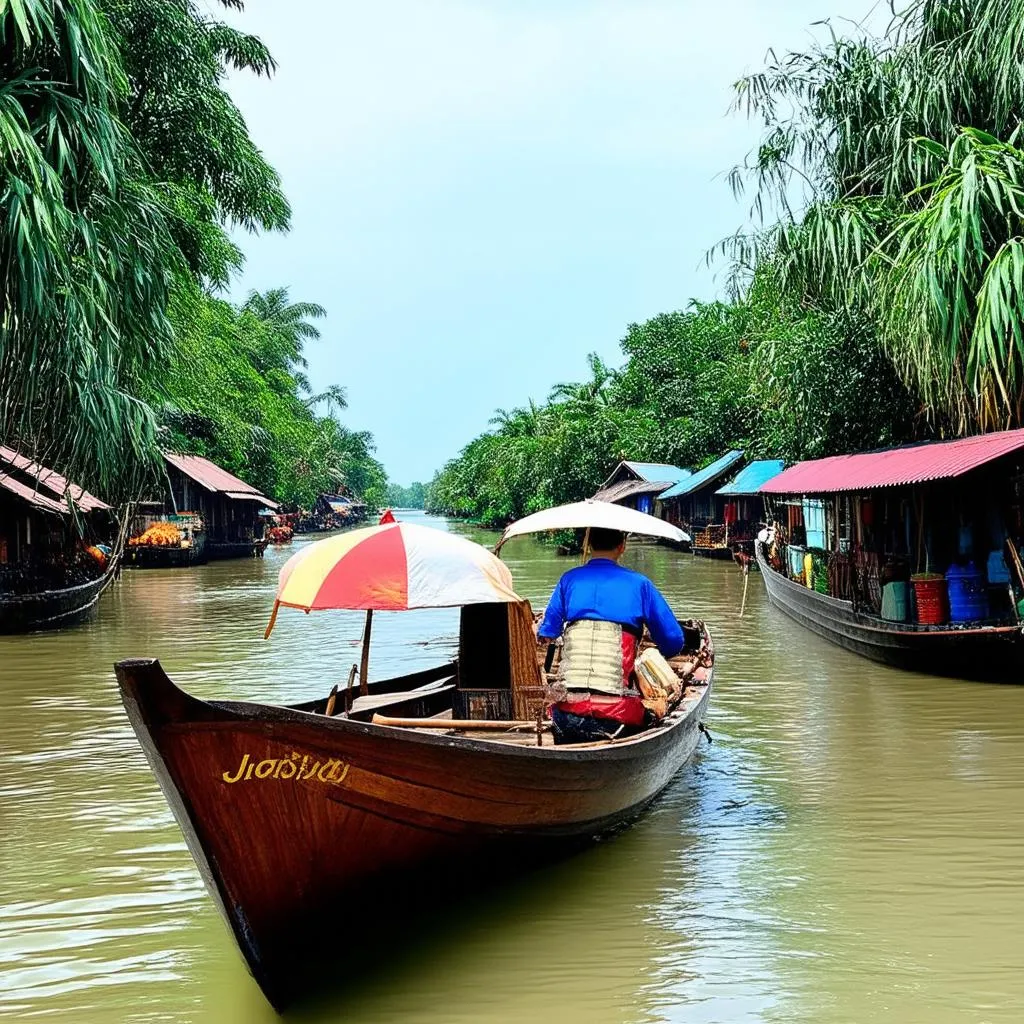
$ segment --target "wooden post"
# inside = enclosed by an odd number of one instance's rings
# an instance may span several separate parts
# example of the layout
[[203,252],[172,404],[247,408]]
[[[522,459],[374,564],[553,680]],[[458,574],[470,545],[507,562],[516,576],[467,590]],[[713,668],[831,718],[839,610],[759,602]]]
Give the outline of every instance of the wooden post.
[[352,693],[354,681],[358,670],[357,666],[354,662],[350,670],[345,691],[345,697],[343,717],[347,718],[351,712],[352,706]]
[[369,608],[366,612],[364,631],[362,642],[362,649],[360,665],[360,694],[364,696],[368,695],[368,678],[369,650],[371,635],[373,610]]

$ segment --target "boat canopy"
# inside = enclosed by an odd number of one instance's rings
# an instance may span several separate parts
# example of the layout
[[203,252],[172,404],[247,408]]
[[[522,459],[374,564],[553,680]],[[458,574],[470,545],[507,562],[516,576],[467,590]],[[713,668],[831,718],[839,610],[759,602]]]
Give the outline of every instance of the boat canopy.
[[416,524],[398,522],[350,531],[310,544],[291,557],[281,569],[273,613],[265,635],[271,632],[280,605],[307,611],[331,609],[399,611],[420,608],[460,607],[471,604],[519,603],[509,568],[487,549],[458,535]]
[[602,528],[672,540],[678,543],[691,540],[686,533],[667,522],[642,512],[607,502],[589,499],[584,501],[550,508],[525,517],[506,528],[496,548],[497,552],[511,538],[528,534],[567,529]]
[[786,495],[814,495],[865,491],[889,487],[911,485],[959,477],[1001,457],[1024,450],[1024,428],[941,442],[932,442],[864,453],[836,456],[798,463],[766,482],[758,493]]

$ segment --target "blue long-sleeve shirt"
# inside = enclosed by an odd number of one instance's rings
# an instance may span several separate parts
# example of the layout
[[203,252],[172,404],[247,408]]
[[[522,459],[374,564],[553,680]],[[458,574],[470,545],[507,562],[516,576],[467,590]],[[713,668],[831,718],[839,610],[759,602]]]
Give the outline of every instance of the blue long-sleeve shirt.
[[556,639],[561,635],[566,624],[578,620],[593,620],[614,622],[640,632],[645,624],[660,652],[667,658],[679,654],[684,642],[682,630],[665,599],[648,578],[609,559],[595,557],[585,564],[565,572],[554,590],[537,634],[543,638]]

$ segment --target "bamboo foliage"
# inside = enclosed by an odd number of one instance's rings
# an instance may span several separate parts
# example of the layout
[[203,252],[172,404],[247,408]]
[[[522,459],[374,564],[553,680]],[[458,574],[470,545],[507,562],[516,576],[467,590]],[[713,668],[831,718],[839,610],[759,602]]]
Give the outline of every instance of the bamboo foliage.
[[876,321],[880,343],[939,431],[959,433],[1023,425],[1021,317],[1024,154],[1017,138],[1024,110],[1024,0],[917,0],[895,16],[885,37],[831,38],[801,54],[771,55],[766,69],[737,83],[736,107],[764,122],[763,142],[730,177],[737,194],[753,189],[752,215],[764,225],[724,246],[750,275],[758,266],[771,267],[779,286],[812,307],[859,310]]
[[147,407],[130,395],[133,377],[165,353],[170,334],[164,311],[178,260],[161,196],[138,175],[139,155],[113,109],[124,80],[98,11],[90,0],[8,0],[0,6],[0,48],[6,64],[0,99],[0,436],[28,444],[34,451],[68,467],[84,480],[110,485],[114,468],[125,460],[145,462],[153,440],[153,419]]

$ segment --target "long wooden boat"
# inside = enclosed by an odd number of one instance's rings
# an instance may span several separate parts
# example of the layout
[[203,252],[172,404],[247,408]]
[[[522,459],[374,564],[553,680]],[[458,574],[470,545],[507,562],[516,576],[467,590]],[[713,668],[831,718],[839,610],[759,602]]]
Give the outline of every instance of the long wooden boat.
[[95,612],[100,596],[117,575],[118,564],[115,558],[101,577],[86,583],[65,588],[46,590],[32,593],[0,595],[0,634],[13,634],[60,629],[77,625],[89,619]]
[[987,625],[976,624],[933,626],[894,622],[856,610],[851,602],[821,594],[789,579],[770,566],[763,542],[756,542],[756,554],[770,602],[797,622],[833,643],[872,660],[895,667],[929,674],[967,679],[1024,683],[1024,634],[1019,624],[1008,623]]
[[[233,701],[201,701],[178,689],[155,660],[123,661],[116,668],[122,698],[133,726],[205,880],[250,969],[270,1001],[279,1009],[303,990],[319,950],[334,960],[326,973],[335,976],[368,927],[357,908],[386,894],[433,899],[443,908],[451,898],[452,878],[497,872],[501,855],[555,851],[621,827],[651,802],[695,752],[713,683],[713,647],[703,624],[689,624],[681,674],[688,680],[680,701],[664,720],[630,739],[557,747],[539,722],[449,721],[456,709],[462,714],[483,691],[476,689],[460,701],[461,680],[470,670],[455,661],[428,671],[372,684],[347,714],[329,716],[327,698],[288,707]],[[400,926],[388,917],[391,945]],[[501,665],[488,644],[497,676]]]

